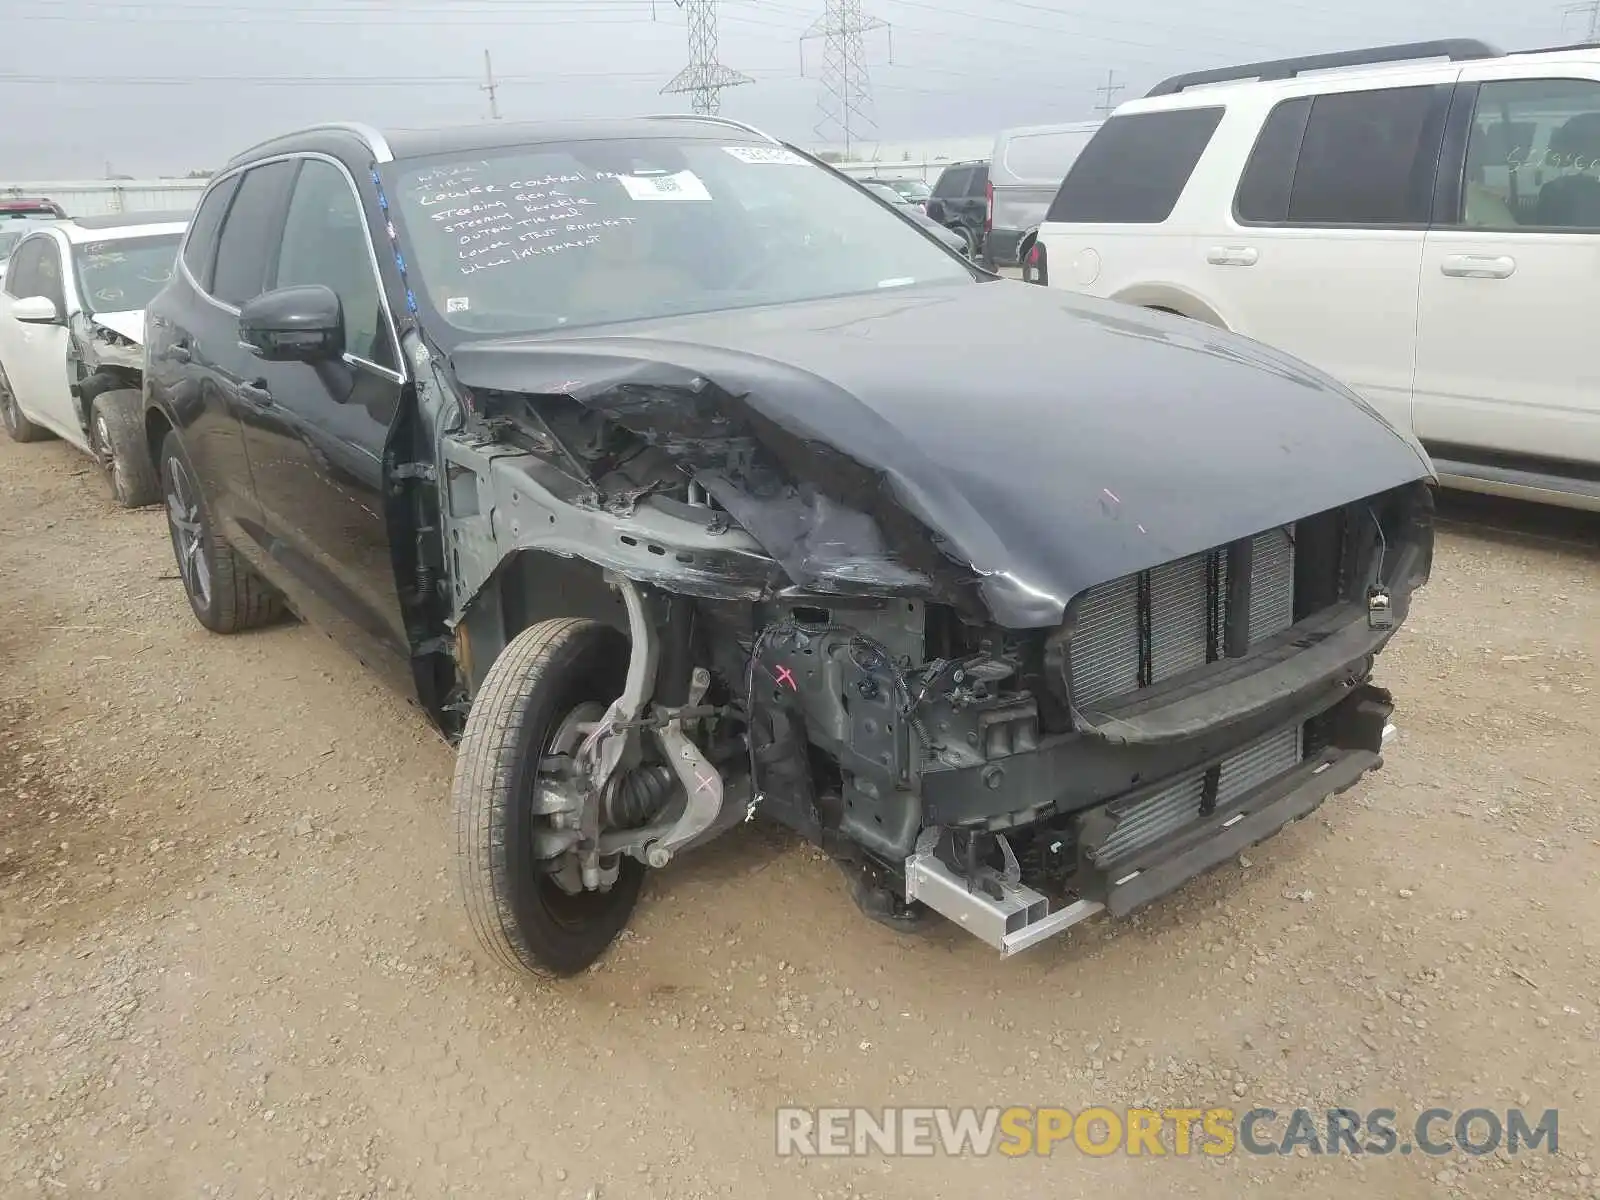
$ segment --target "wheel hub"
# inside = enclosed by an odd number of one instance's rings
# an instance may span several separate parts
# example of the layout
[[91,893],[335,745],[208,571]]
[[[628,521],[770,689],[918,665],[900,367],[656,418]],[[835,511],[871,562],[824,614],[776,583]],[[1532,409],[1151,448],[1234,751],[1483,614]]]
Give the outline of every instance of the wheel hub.
[[[575,895],[584,891],[579,853],[575,847],[582,833],[585,792],[579,775],[578,751],[606,712],[606,705],[590,700],[571,709],[551,733],[541,755],[532,807],[536,825],[533,833],[535,858],[547,864],[547,877],[564,892]],[[616,878],[613,866],[606,883]],[[549,851],[558,846],[553,856]]]
[[208,607],[211,600],[211,581],[209,567],[203,547],[203,529],[197,494],[191,496],[191,485],[182,464],[175,456],[167,464],[171,487],[167,497],[168,518],[177,555],[179,570],[186,588],[202,607]]

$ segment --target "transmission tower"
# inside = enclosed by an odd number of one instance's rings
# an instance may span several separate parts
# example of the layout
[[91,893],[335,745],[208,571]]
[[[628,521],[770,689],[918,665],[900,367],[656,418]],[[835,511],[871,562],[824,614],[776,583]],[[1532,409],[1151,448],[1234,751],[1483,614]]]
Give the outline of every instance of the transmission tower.
[[849,160],[852,142],[864,131],[875,127],[863,35],[879,30],[887,31],[892,61],[892,29],[886,21],[863,15],[862,0],[826,0],[825,13],[801,36],[802,70],[804,75],[804,42],[819,38],[825,43],[819,98],[820,119],[814,130],[822,140],[842,140],[845,159]]
[[[1094,109],[1105,117],[1109,117],[1116,107],[1116,95],[1125,89],[1125,85],[1115,82],[1116,71],[1112,69],[1107,72],[1105,84],[1095,90],[1102,98],[1101,103]],[[1600,0],[1595,1],[1600,4]]]
[[716,0],[675,0],[676,5],[687,10],[689,62],[661,91],[662,95],[688,93],[691,97],[691,110],[697,114],[715,115],[720,109],[720,91],[724,88],[753,82],[752,78],[722,65],[717,60],[718,42]]
[[1565,18],[1575,14],[1586,19],[1585,41],[1589,43],[1600,41],[1600,0],[1582,0],[1582,2],[1565,5],[1562,9],[1563,25],[1565,27]]

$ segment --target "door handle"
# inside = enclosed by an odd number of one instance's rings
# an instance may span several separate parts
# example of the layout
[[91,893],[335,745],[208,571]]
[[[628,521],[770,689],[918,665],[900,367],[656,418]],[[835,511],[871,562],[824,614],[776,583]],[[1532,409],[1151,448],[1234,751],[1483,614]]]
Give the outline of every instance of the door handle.
[[259,383],[241,383],[238,387],[237,391],[241,400],[250,405],[263,408],[272,406],[274,402],[269,389]]
[[1211,265],[1226,266],[1253,266],[1258,260],[1258,252],[1254,247],[1240,246],[1214,246],[1207,252],[1207,260]]
[[1446,276],[1464,278],[1501,279],[1510,277],[1515,271],[1515,260],[1508,256],[1497,256],[1462,254],[1446,256],[1441,262],[1441,272]]
[[189,364],[194,360],[189,346],[182,344],[175,344],[169,347],[168,356],[171,360],[180,364]]

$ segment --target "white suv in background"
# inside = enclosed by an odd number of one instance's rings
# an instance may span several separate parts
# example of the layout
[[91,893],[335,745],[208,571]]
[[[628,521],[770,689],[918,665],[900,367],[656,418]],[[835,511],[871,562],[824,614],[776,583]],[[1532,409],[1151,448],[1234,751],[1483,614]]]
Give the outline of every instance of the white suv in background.
[[1344,380],[1401,429],[1412,430],[1432,454],[1443,484],[1600,510],[1600,361],[1590,355],[1600,306],[1600,46],[1509,54],[1472,40],[1393,46],[1177,76],[1117,110],[1081,153],[1052,205],[1025,269],[1025,279],[1195,318],[1272,344]]

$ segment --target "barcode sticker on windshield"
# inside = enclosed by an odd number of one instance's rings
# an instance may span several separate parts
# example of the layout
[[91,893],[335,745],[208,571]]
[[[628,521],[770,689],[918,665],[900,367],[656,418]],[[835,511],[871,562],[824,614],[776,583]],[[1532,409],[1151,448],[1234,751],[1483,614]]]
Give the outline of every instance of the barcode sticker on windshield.
[[690,171],[684,170],[676,173],[644,176],[619,174],[615,177],[633,200],[708,201],[712,198],[704,183]]
[[782,147],[744,146],[723,146],[725,152],[742,162],[749,164],[805,165],[806,160],[794,152]]

